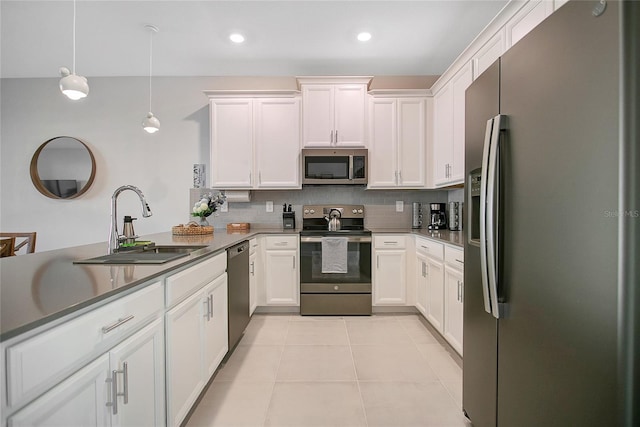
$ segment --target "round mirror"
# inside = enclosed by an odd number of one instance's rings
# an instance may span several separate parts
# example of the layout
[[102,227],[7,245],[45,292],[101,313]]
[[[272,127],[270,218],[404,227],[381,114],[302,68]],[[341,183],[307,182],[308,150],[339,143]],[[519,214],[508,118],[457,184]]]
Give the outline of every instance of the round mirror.
[[31,161],[30,174],[34,185],[39,192],[48,197],[58,199],[73,199],[83,194],[90,188],[95,176],[96,163],[93,154],[87,145],[79,139],[66,136],[59,136],[45,142],[36,150]]

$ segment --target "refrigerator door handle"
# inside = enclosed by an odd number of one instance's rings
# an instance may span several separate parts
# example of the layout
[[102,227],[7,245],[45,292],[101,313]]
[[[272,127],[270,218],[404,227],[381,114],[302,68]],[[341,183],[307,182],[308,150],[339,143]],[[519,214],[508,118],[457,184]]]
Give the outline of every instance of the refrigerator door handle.
[[500,218],[499,215],[499,185],[500,173],[499,169],[500,161],[500,132],[505,129],[506,120],[506,116],[502,115],[498,115],[493,120],[493,126],[491,138],[487,179],[487,183],[486,224],[487,265],[489,288],[489,293],[491,304],[491,312],[494,317],[500,319],[500,314],[498,292],[498,273],[499,269],[498,244],[498,234]]
[[482,287],[485,312],[492,313],[489,289],[488,269],[487,244],[486,216],[487,210],[487,177],[489,166],[489,156],[492,139],[494,119],[492,118],[487,121],[484,141],[482,163],[480,188],[480,225],[479,229],[480,235],[480,256]]

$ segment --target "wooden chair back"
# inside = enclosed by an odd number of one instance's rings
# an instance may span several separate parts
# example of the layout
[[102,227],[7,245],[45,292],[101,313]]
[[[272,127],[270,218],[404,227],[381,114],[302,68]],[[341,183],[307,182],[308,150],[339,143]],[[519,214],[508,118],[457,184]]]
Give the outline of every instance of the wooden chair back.
[[[16,233],[4,232],[0,232],[0,238],[13,238],[13,251],[12,255],[26,254],[35,252],[36,236],[36,232],[22,232]],[[19,253],[19,252],[23,247],[25,248],[23,252]]]
[[14,255],[15,238],[13,237],[3,237],[1,238],[0,239],[0,257],[9,257]]

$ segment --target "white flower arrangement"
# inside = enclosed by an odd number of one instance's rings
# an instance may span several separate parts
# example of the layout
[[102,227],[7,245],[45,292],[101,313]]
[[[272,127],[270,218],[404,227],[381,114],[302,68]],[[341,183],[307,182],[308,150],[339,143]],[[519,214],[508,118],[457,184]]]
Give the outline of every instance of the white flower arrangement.
[[201,200],[195,203],[191,215],[195,217],[200,217],[202,218],[210,216],[213,212],[217,211],[218,205],[221,205],[225,202],[226,198],[223,194],[219,192],[214,196],[210,193],[203,196]]

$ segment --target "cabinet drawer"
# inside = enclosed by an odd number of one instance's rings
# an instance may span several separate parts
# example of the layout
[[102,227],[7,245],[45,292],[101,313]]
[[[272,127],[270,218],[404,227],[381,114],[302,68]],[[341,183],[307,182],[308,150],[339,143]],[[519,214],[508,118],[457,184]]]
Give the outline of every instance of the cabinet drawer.
[[464,252],[462,249],[452,248],[454,247],[445,246],[445,262],[456,268],[461,269],[464,267]]
[[167,304],[168,307],[183,299],[214,279],[226,271],[227,265],[227,257],[226,253],[222,253],[207,260],[201,262],[180,272],[170,276],[166,280]]
[[282,236],[265,236],[265,247],[267,250],[280,249],[297,249],[298,243],[298,235],[286,235]]
[[393,249],[400,249],[405,248],[405,236],[397,235],[376,235],[374,238],[374,247],[377,249],[386,249],[384,248]]
[[258,247],[258,240],[257,238],[253,238],[249,240],[249,251],[250,255],[255,253]]
[[8,348],[7,355],[8,405],[13,406],[34,397],[48,387],[60,381],[93,355],[105,351],[127,332],[136,328],[142,323],[164,308],[164,294],[161,282],[157,282],[142,289],[80,316]]
[[430,257],[442,260],[444,256],[444,244],[435,242],[431,240],[419,237],[416,237],[416,250],[421,253]]

